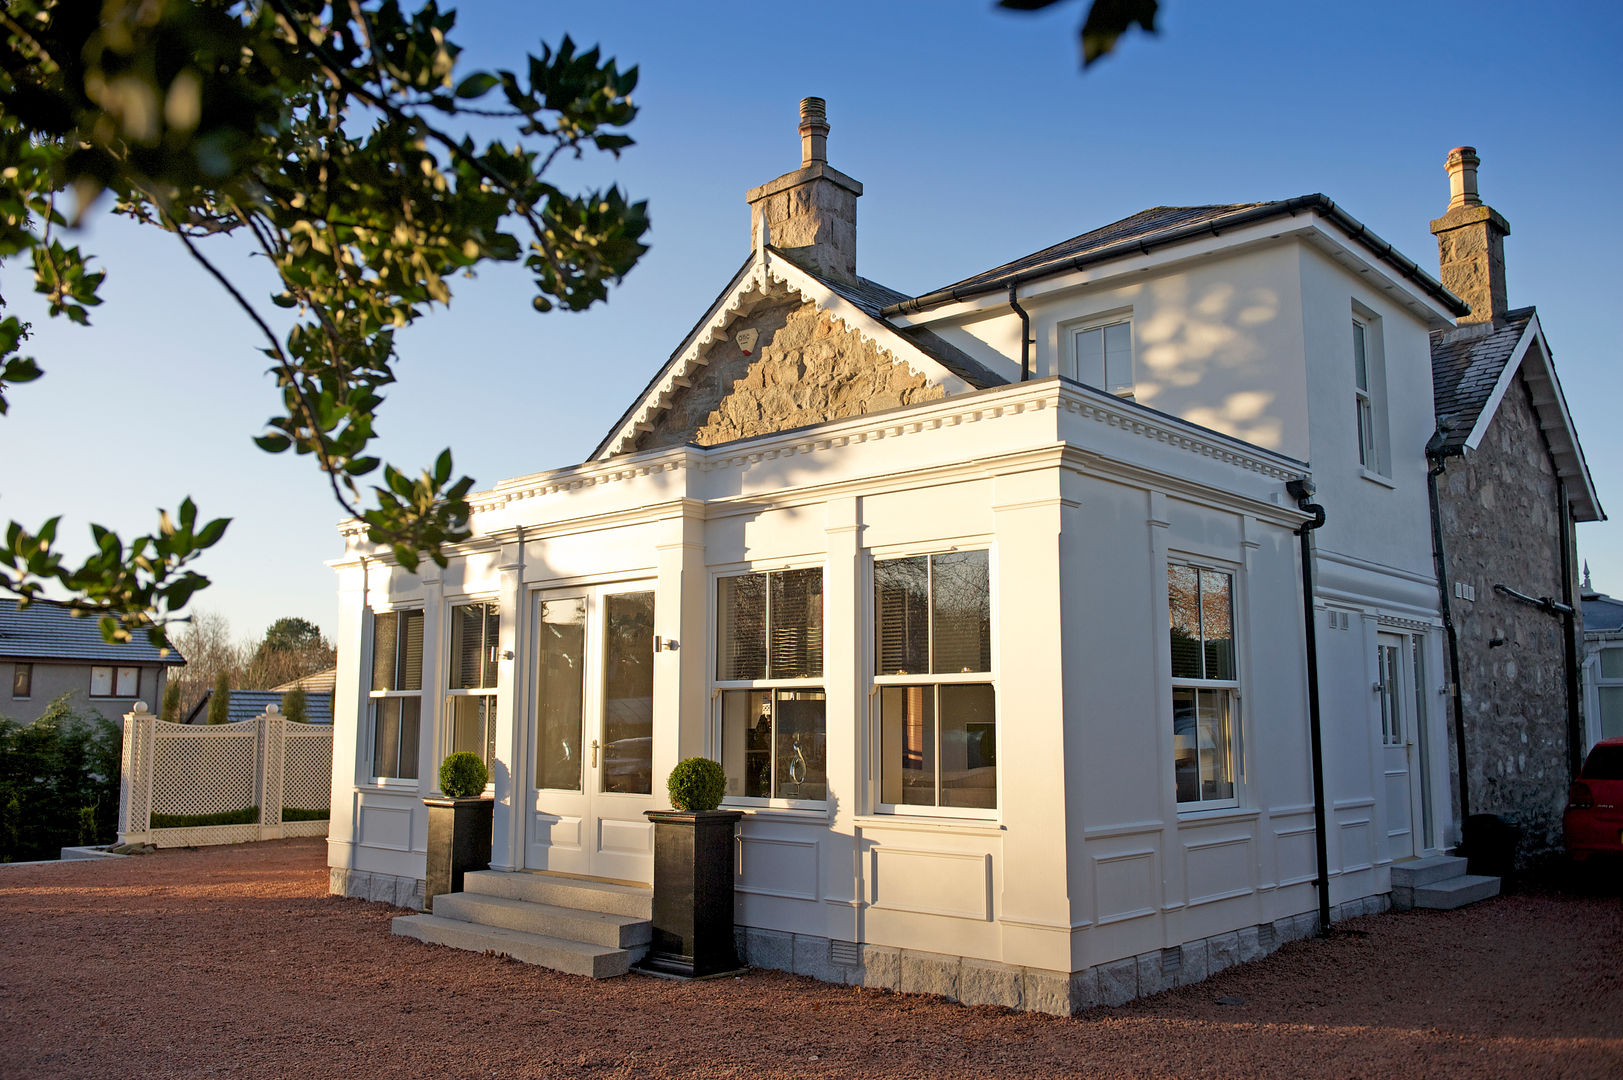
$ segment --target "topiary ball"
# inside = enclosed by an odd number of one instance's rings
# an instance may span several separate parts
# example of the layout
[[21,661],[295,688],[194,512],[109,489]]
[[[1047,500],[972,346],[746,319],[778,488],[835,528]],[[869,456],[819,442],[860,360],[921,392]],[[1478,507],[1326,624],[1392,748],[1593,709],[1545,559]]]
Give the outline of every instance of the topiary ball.
[[726,775],[721,765],[714,760],[702,757],[691,757],[678,763],[669,776],[667,787],[672,804],[677,810],[699,812],[715,810],[720,804],[726,792]]
[[479,756],[470,752],[458,752],[445,757],[439,771],[439,785],[442,793],[449,798],[475,797],[482,794],[489,780],[489,771]]

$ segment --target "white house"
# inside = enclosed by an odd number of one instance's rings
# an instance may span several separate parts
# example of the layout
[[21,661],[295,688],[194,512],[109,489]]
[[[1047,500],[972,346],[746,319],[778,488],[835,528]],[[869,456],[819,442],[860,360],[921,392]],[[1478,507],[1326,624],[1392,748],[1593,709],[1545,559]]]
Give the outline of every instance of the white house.
[[[1425,446],[1434,429],[1429,335],[1465,313],[1465,304],[1324,196],[1229,206],[1156,208],[921,297],[901,295],[856,275],[855,206],[862,186],[827,165],[822,101],[802,102],[802,168],[750,192],[753,245],[738,272],[586,463],[510,479],[473,498],[472,535],[444,568],[405,572],[354,523],[344,526],[330,857],[334,892],[410,903],[422,894],[425,810],[444,753],[471,748],[493,764],[495,875],[564,875],[644,885],[651,880],[651,810],[665,807],[664,776],[680,758],[703,753],[725,764],[729,807],[741,809],[736,876],[738,939],[750,964],[1062,1013],[1183,983],[1313,931],[1320,906],[1315,805],[1323,803],[1325,906],[1344,916],[1385,907],[1395,864],[1440,852],[1458,839],[1449,793],[1444,663],[1428,510]],[[1304,605],[1313,613],[1325,791],[1316,799]],[[1304,604],[1302,528],[1315,520],[1286,485],[1305,478],[1318,488],[1312,602]]]

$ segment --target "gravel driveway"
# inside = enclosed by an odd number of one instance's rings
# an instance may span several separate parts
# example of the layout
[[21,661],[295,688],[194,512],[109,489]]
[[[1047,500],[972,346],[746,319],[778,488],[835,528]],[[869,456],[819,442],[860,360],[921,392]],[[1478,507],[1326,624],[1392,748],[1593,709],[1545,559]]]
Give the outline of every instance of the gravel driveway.
[[1391,914],[1343,922],[1330,939],[1299,942],[1195,986],[1069,1019],[961,1006],[935,998],[835,987],[772,972],[691,984],[633,976],[598,982],[390,936],[388,922],[398,908],[327,896],[324,840],[294,840],[156,854],[127,860],[0,869],[0,1077],[416,1077],[1128,1077],[1623,1077],[1623,913],[1615,880],[1561,889],[1535,889],[1454,912]]

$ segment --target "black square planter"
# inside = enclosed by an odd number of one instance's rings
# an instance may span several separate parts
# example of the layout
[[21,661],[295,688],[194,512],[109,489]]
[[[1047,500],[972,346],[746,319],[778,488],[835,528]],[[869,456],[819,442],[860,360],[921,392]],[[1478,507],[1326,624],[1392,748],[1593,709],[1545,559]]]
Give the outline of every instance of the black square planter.
[[422,800],[428,811],[427,860],[423,910],[432,913],[434,896],[462,890],[465,872],[489,869],[492,848],[494,800],[491,796],[465,798],[426,798]]
[[655,828],[652,938],[650,951],[638,967],[651,973],[686,978],[700,978],[740,970],[734,940],[734,833],[741,811],[684,811],[645,811]]

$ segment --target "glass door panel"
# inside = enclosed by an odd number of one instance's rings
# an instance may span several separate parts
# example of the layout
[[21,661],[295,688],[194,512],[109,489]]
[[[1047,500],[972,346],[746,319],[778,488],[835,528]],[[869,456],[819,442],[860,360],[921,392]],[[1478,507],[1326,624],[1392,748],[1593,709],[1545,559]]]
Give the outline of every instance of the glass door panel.
[[604,758],[600,790],[604,792],[643,795],[652,793],[654,592],[608,593],[604,598]]

